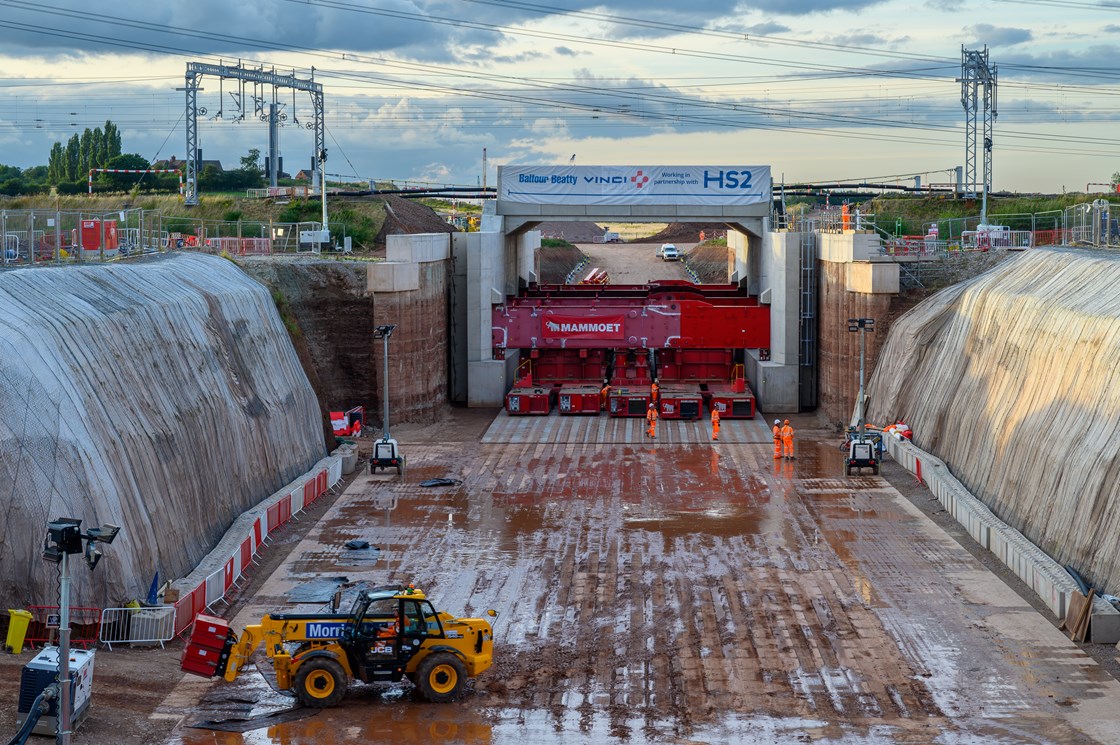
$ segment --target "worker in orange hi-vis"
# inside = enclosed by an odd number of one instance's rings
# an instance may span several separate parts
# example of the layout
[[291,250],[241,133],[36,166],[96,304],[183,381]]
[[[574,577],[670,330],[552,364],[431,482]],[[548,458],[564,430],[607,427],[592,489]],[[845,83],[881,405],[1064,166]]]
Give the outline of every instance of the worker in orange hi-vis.
[[600,394],[601,400],[601,410],[607,410],[609,399],[610,387],[607,380],[605,380]]
[[711,411],[712,435],[712,441],[718,441],[720,428],[720,414],[717,408],[713,407]]
[[656,436],[657,420],[658,416],[656,407],[651,403],[648,408],[647,413],[647,436],[654,439]]
[[652,405],[656,408],[659,403],[659,387],[655,379],[651,384],[651,401]]
[[777,460],[782,458],[782,444],[781,425],[779,420],[775,418],[772,430],[773,434],[774,450],[773,458]]
[[783,453],[785,458],[794,459],[794,430],[790,424],[790,420],[786,419],[781,429],[781,433],[783,446]]

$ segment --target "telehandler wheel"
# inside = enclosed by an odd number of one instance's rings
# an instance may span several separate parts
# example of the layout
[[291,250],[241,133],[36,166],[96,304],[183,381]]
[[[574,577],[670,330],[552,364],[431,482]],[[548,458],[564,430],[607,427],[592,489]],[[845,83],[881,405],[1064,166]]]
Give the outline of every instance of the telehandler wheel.
[[294,689],[299,701],[306,706],[314,708],[325,708],[337,705],[344,698],[348,684],[347,676],[341,665],[334,660],[324,657],[317,657],[306,661],[301,664],[295,678]]
[[850,465],[846,465],[845,468],[845,473],[848,477],[852,475],[852,468]]
[[876,465],[872,467],[873,473],[875,475],[879,475],[880,473],[880,465]]
[[417,670],[418,687],[424,698],[435,703],[445,703],[457,699],[462,692],[467,678],[465,665],[456,655],[445,652],[430,654],[420,665]]

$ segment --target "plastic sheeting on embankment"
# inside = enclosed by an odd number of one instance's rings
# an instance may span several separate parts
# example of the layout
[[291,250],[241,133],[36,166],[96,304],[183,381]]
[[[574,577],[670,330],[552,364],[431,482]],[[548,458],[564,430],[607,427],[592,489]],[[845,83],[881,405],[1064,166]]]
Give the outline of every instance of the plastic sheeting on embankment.
[[154,573],[173,578],[194,569],[239,514],[303,473],[324,455],[320,408],[268,291],[225,259],[199,255],[174,255],[132,263],[79,267],[29,268],[0,273],[0,505],[8,521],[0,539],[0,602],[57,604],[56,567],[40,559],[47,521],[61,516],[81,518],[88,525],[111,522],[123,527],[93,574],[74,556],[72,604],[104,606],[146,595]]
[[894,322],[870,383],[869,422],[888,422],[903,416],[913,430],[916,445],[938,456],[991,511],[1060,563],[1072,565],[1103,590],[1116,594],[1120,586],[1120,291],[1120,255],[1073,249],[1036,249],[1010,260],[975,278],[939,292]]
[[343,468],[343,460],[337,449],[332,455],[319,461],[307,472],[237,518],[218,544],[190,574],[172,583],[171,587],[180,593],[176,604],[174,634],[182,634],[193,622],[195,617],[225,597],[248,569],[257,554],[271,536],[341,480]]

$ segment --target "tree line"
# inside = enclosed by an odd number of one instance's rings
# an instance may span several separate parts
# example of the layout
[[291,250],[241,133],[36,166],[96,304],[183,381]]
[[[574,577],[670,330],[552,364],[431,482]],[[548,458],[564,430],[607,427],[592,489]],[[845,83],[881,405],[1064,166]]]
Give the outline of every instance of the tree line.
[[[53,191],[59,194],[85,193],[88,189],[89,169],[98,168],[129,170],[144,170],[155,166],[140,154],[122,152],[122,139],[119,129],[110,119],[103,127],[87,128],[80,134],[74,133],[66,143],[55,142],[50,150],[47,165],[24,169],[0,164],[0,194],[9,196],[43,194]],[[226,191],[260,187],[263,183],[263,174],[259,164],[259,151],[251,149],[248,156],[241,158],[241,168],[222,172],[210,165],[202,169],[198,176],[200,191]],[[140,179],[137,174],[98,173],[94,179],[94,191],[129,191],[135,188],[152,192],[178,192],[179,178],[173,174],[146,174]]]

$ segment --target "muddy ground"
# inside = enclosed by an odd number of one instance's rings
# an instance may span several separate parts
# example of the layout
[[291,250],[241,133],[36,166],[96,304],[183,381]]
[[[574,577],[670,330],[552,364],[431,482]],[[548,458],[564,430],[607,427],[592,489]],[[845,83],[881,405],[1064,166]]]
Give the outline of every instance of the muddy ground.
[[[414,582],[451,613],[473,615],[497,608],[495,663],[457,704],[435,705],[414,701],[407,684],[385,690],[357,685],[339,708],[242,734],[192,727],[207,720],[267,713],[289,705],[256,673],[225,685],[179,674],[180,649],[99,651],[93,712],[73,741],[90,745],[391,742],[400,743],[677,743],[691,742],[1064,743],[1120,741],[1120,685],[1040,614],[1019,582],[1009,582],[962,546],[969,540],[940,513],[927,491],[893,463],[879,477],[842,478],[835,434],[799,417],[799,459],[774,461],[763,421],[724,421],[720,443],[711,443],[705,422],[663,422],[658,440],[648,440],[631,420],[496,417],[492,411],[456,411],[448,421],[396,430],[411,464],[403,479],[358,474],[344,495],[321,501],[271,547],[242,595],[220,613],[242,624],[268,610],[316,608],[289,602],[289,593],[320,575],[374,583]],[[19,665],[32,655],[0,656],[0,723],[12,732]],[[371,565],[350,561],[341,546],[351,538],[367,538],[381,549],[381,559]],[[458,486],[425,490],[419,482],[438,475],[460,479]]]

